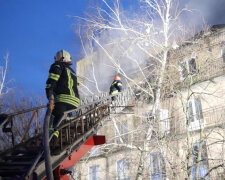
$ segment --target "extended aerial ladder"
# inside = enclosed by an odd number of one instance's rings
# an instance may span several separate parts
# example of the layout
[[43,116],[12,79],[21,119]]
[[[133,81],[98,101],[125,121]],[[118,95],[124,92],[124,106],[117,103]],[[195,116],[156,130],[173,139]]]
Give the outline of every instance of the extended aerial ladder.
[[[63,117],[61,118],[60,123],[57,129],[60,132],[59,143],[60,154],[51,156],[51,166],[53,170],[54,179],[59,180],[65,180],[69,179],[67,174],[70,173],[69,169],[75,165],[93,146],[103,144],[105,143],[105,136],[96,135],[99,128],[103,126],[106,119],[109,119],[110,112],[112,111],[112,107],[111,96],[108,96],[106,93],[98,96],[81,99],[81,105],[77,109],[65,112]],[[22,179],[31,180],[37,180],[46,179],[46,168],[46,155],[44,152],[43,137],[43,133],[39,131],[38,121],[36,124],[36,128],[31,127],[31,123],[35,116],[37,117],[38,111],[45,109],[47,106],[41,106],[35,108],[29,109],[19,112],[6,115],[4,119],[0,120],[0,125],[4,133],[10,133],[11,137],[12,148],[10,148],[0,154],[0,180],[24,180]],[[31,118],[20,140],[14,136],[14,121],[16,117],[26,113],[32,113]],[[113,107],[123,107],[128,105],[132,99],[132,91],[128,89],[118,94],[115,101],[113,101]],[[29,130],[33,129],[35,133],[34,133],[33,137],[26,139]],[[50,114],[46,113],[47,117]]]

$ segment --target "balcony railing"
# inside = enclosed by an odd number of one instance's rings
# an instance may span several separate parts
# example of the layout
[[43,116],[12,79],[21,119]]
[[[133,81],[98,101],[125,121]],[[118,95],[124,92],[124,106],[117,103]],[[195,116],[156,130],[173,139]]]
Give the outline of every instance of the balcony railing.
[[[225,124],[225,106],[216,107],[208,109],[203,110],[203,119],[199,119],[199,127],[191,128],[189,126],[188,130],[191,131],[198,130],[201,128],[208,128],[219,127]],[[182,134],[186,132],[186,127],[187,127],[186,123],[187,119],[183,116],[178,118],[176,117],[172,117],[160,121],[160,126],[162,127],[166,127],[166,129],[161,128],[161,131],[164,133],[174,135]]]
[[176,82],[175,85],[178,88],[186,88],[198,82],[202,82],[208,80],[209,80],[222,75],[225,74],[225,62],[224,62],[222,57],[220,58],[209,60],[205,63],[199,67],[198,66],[197,73],[193,75],[190,75],[185,79],[183,81],[179,80],[179,82]]

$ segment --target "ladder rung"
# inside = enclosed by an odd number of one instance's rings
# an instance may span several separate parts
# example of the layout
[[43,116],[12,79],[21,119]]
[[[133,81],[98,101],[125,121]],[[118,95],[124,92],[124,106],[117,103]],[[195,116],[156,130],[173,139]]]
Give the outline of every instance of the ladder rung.
[[33,156],[22,155],[24,156],[17,156],[13,155],[11,156],[6,156],[2,158],[5,160],[14,160],[15,161],[22,160],[26,161],[27,160],[31,160],[35,158],[35,156],[31,155]]
[[10,177],[12,179],[18,179],[16,177],[14,178],[13,176],[17,176],[17,177],[25,174],[27,170],[28,169],[0,169],[0,177]]
[[[2,167],[17,166],[27,166],[32,164],[32,161],[15,161],[13,162],[0,162],[0,169],[2,169]],[[6,169],[8,169],[7,167]]]
[[36,150],[16,150],[12,152],[12,155],[17,155],[21,154],[21,156],[26,154],[27,155],[33,155],[34,153],[34,155],[38,153],[39,152],[38,149]]

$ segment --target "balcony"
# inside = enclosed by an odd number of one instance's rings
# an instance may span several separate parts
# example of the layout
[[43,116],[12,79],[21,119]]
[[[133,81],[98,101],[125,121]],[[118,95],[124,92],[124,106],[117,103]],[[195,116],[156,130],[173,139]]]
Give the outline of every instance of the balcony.
[[[202,128],[208,129],[209,128],[222,127],[223,124],[224,126],[225,120],[225,106],[221,107],[216,107],[208,109],[203,110],[203,119],[199,119],[199,120],[195,127],[190,128],[191,124],[190,125],[188,129],[190,132],[194,132]],[[187,129],[186,128],[186,118],[183,116],[179,117],[173,117],[166,119],[160,121],[161,127],[168,127],[168,123],[170,127],[165,129],[161,128],[161,131],[167,134],[174,135],[180,135],[185,133]]]
[[167,70],[169,71],[165,74],[168,75],[165,79],[163,84],[162,95],[161,97],[164,99],[165,98],[171,97],[172,94],[176,93],[176,91],[186,88],[188,88],[197,83],[203,82],[208,80],[212,80],[214,78],[221,76],[225,74],[225,62],[221,56],[220,58],[208,60],[203,64],[197,67],[197,73],[196,73],[192,75],[188,75],[184,80],[181,80],[181,76],[179,71],[177,70],[171,69]]
[[210,80],[217,77],[225,74],[225,62],[224,62],[222,57],[216,59],[208,60],[202,65],[198,67],[197,72],[196,74],[190,76],[190,75],[182,81],[177,82],[175,83],[175,87],[179,89],[181,88],[185,88],[189,87],[194,84],[202,82],[208,80]]

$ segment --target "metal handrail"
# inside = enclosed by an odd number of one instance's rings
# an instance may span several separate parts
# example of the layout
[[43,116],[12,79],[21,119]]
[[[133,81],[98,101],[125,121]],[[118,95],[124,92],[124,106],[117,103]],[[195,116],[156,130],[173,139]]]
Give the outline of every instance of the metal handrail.
[[[53,168],[66,158],[68,154],[72,153],[78,147],[96,133],[96,131],[104,124],[104,119],[110,115],[112,96],[106,96],[96,100],[94,99],[86,105],[82,105],[76,109],[69,111],[65,112],[63,116],[57,125],[55,130],[58,130],[60,133],[60,150],[63,152],[57,157],[57,162],[55,161],[51,163],[54,167]],[[40,158],[42,157],[44,151],[43,146],[38,145],[35,146],[38,151],[33,160],[32,163],[24,176],[30,177],[32,173],[36,173],[36,169],[38,169],[38,173],[44,173],[40,169],[42,169],[43,161],[40,162]],[[30,138],[26,141],[22,143],[18,144],[13,148],[7,150],[2,153],[2,157],[7,154],[12,153],[16,150],[22,149],[26,147],[29,147],[29,143],[33,143],[34,140],[40,141],[42,136],[42,132],[36,136],[32,138]],[[132,98],[130,89],[129,89],[115,95],[117,100],[114,102],[118,104],[120,100],[121,105],[128,104]],[[11,123],[11,129],[13,126],[13,117],[25,113],[35,111],[38,109],[44,108],[47,106],[40,106],[38,107],[29,109],[10,114],[4,125]],[[46,142],[50,142],[53,135],[52,133],[48,140],[43,142],[48,145],[50,144]],[[72,112],[74,116],[70,118],[69,114]],[[48,112],[48,119],[50,116]],[[41,177],[44,174],[40,174]]]
[[[204,109],[202,110],[204,123],[204,128],[208,128],[214,126],[220,126],[225,123],[225,106],[216,106],[218,107]],[[159,123],[163,123],[167,124],[169,121],[170,127],[169,133],[175,135],[183,134],[187,125],[187,123],[186,125],[188,119],[184,116],[186,115],[183,115],[178,118],[175,116],[174,116],[160,120]],[[195,116],[197,115],[192,115]],[[190,116],[189,118],[191,118]]]
[[28,109],[16,112],[8,114],[9,118],[11,116],[15,116],[21,114],[22,114],[36,110],[42,109],[47,107],[47,105],[44,105],[40,106]]
[[[19,115],[25,114],[31,112],[33,112],[31,118],[28,123],[28,124],[25,128],[24,132],[21,136],[21,138],[17,144],[23,142],[26,136],[30,129],[32,121],[33,121],[34,117],[36,117],[36,128],[34,130],[34,134],[38,135],[39,133],[39,125],[38,112],[40,109],[44,109],[46,106],[47,105],[42,105],[37,107],[31,108],[24,110],[12,113],[6,115],[6,119],[2,122],[1,123],[0,127],[2,127],[3,131],[3,132],[7,133],[11,133],[11,138],[12,146],[15,146],[15,139],[13,130],[14,124],[14,118]],[[18,137],[17,140],[18,142]]]
[[[225,74],[225,62],[224,64],[222,57],[210,60],[209,60],[204,64],[200,67],[199,68],[196,74],[192,75],[191,76],[186,78],[185,80],[174,83],[177,84],[175,85],[181,88],[187,87],[189,85],[196,84],[194,83],[200,82],[214,78],[222,75]],[[192,80],[192,82],[190,81],[190,77]],[[190,84],[191,82],[192,84]]]
[[[132,90],[128,89],[116,95],[112,95],[108,96],[96,101],[94,101],[90,104],[81,106],[76,109],[71,110],[64,112],[64,114],[62,118],[61,118],[56,126],[59,131],[71,125],[73,122],[75,126],[79,123],[81,124],[82,134],[84,133],[84,125],[88,126],[88,125],[92,124],[90,127],[92,128],[97,124],[92,122],[96,121],[96,118],[100,117],[98,122],[100,122],[105,115],[104,113],[108,113],[106,114],[109,115],[111,102],[112,97],[116,96],[116,100],[115,100],[114,104],[119,104],[122,106],[121,109],[124,108],[123,106],[127,105],[132,98]],[[77,115],[73,118],[68,118],[68,115],[72,113],[74,113]],[[62,122],[65,119],[69,120],[63,124],[62,123]],[[77,135],[75,132],[75,137],[77,137]],[[101,110],[101,113],[97,112]],[[84,123],[84,120],[86,120],[86,123]],[[87,131],[89,130],[91,129],[87,129]],[[51,135],[50,140],[52,137]],[[89,120],[90,122],[87,121]]]
[[[118,97],[117,98],[117,100],[113,103],[119,103],[122,105],[126,104],[125,101],[127,98],[127,101],[131,99],[132,93],[133,92],[129,89],[125,89],[123,92],[116,94],[118,95],[108,95],[108,93],[101,93],[96,100],[96,96],[93,96],[91,99],[90,97],[88,102],[87,100],[85,105],[85,103],[77,108],[77,109],[69,111],[64,113],[64,115],[59,122],[60,122],[58,125],[61,123],[62,119],[68,119],[67,115],[72,112],[73,112],[80,116],[82,114],[92,109],[98,105],[105,103],[111,103],[111,98],[114,96]],[[13,123],[14,117],[19,115],[31,112],[35,113],[34,112],[47,107],[46,105],[42,105],[37,107],[31,108],[24,110],[8,114],[7,117],[7,118],[0,126],[4,128],[8,132],[12,133],[11,140],[14,147],[15,145],[15,140],[12,128],[13,128],[14,124]],[[24,140],[24,138],[28,132],[27,130],[29,129],[31,122],[33,119],[32,117],[26,128],[25,132],[21,137],[20,143],[21,142]],[[36,125],[38,125],[37,123],[36,121]],[[36,130],[38,128],[37,126]],[[36,131],[35,134],[37,134]]]

